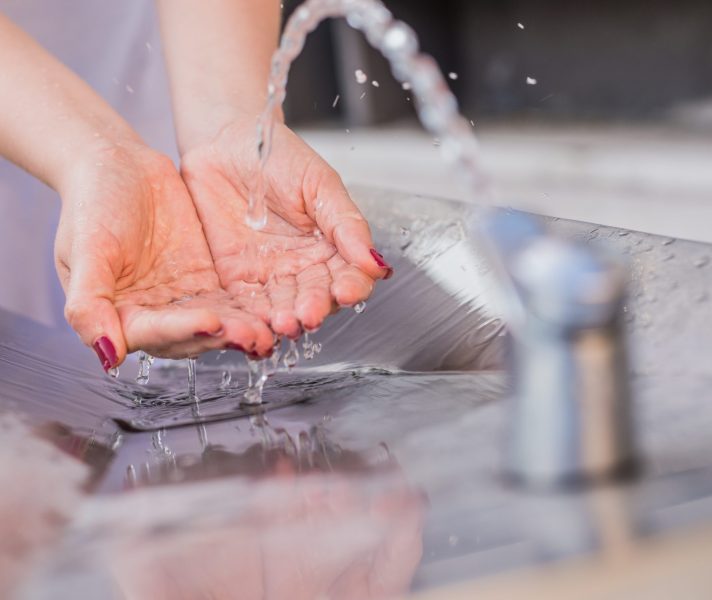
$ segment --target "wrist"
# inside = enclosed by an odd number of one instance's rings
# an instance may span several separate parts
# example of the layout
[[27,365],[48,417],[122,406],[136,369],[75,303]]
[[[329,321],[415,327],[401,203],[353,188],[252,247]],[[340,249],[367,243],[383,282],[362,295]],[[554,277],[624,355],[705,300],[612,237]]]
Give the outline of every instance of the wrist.
[[[236,127],[255,130],[259,119],[266,106],[267,100],[265,94],[257,99],[247,99],[243,97],[239,101],[209,102],[198,103],[181,111],[176,116],[176,132],[180,155],[183,156],[192,150],[210,143],[214,140],[226,129]],[[280,106],[275,112],[275,118],[279,121],[285,120]]]
[[140,170],[149,157],[158,153],[146,145],[135,132],[129,130],[96,132],[81,144],[81,148],[69,153],[71,160],[61,166],[58,173],[50,184],[59,194],[63,204],[77,195],[73,192],[83,187],[87,181],[110,178],[116,173],[124,174]]

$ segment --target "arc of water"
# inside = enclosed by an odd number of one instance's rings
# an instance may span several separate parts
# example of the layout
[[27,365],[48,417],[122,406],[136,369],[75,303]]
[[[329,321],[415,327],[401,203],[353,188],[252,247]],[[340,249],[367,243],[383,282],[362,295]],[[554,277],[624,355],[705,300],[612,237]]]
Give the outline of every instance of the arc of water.
[[489,185],[480,167],[478,144],[471,125],[459,112],[458,104],[435,60],[430,56],[420,52],[417,35],[406,23],[396,19],[380,0],[306,0],[292,15],[286,24],[279,47],[272,59],[267,105],[259,119],[257,128],[258,170],[250,191],[247,224],[256,229],[262,229],[268,221],[264,195],[264,171],[270,155],[276,112],[285,100],[288,74],[291,65],[301,51],[308,35],[319,23],[328,18],[345,17],[349,25],[363,32],[369,43],[388,59],[394,77],[401,82],[410,84],[419,118],[426,130],[441,139],[441,152],[447,161],[455,164],[473,193],[483,193]]

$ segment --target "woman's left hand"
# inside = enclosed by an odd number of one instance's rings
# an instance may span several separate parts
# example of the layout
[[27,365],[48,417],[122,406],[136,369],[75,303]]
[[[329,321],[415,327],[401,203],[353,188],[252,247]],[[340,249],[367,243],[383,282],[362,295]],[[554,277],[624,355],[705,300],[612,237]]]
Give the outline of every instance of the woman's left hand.
[[181,171],[197,209],[222,286],[240,301],[243,308],[262,317],[277,335],[297,337],[303,328],[310,330],[318,328],[328,314],[340,306],[350,306],[366,299],[371,293],[376,279],[388,279],[394,271],[374,247],[368,224],[349,196],[338,175],[319,155],[282,123],[275,123],[271,152],[264,175],[264,188],[267,211],[267,225],[257,232],[246,224],[250,188],[254,183],[258,163],[255,119],[232,121],[210,142],[191,149],[183,157]]

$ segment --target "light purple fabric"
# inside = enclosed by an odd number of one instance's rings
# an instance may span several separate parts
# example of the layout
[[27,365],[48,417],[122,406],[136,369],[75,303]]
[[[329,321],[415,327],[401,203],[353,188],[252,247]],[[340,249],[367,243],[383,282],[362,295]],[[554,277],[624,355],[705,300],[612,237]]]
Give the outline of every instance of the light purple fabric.
[[[20,26],[64,63],[80,75],[132,124],[147,143],[177,160],[166,74],[164,69],[154,3],[146,0],[0,0],[0,11]],[[0,306],[54,327],[67,327],[62,316],[64,297],[53,266],[52,249],[60,202],[54,192],[13,165],[0,158]]]

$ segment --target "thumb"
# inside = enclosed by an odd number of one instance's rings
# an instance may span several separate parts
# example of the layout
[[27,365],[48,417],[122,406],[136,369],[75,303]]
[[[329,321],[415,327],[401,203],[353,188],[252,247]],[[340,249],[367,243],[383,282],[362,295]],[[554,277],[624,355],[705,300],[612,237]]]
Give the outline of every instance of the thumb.
[[389,279],[393,274],[393,269],[379,252],[375,249],[369,226],[365,219],[349,195],[337,173],[324,163],[320,165],[323,170],[318,179],[318,183],[307,204],[311,209],[311,216],[329,241],[334,245],[347,263],[357,267],[374,279]]
[[105,372],[119,365],[125,358],[127,350],[120,319],[113,302],[115,290],[115,275],[107,262],[89,254],[84,254],[81,258],[74,260],[70,266],[69,279],[66,292],[65,317],[84,343],[94,349]]

